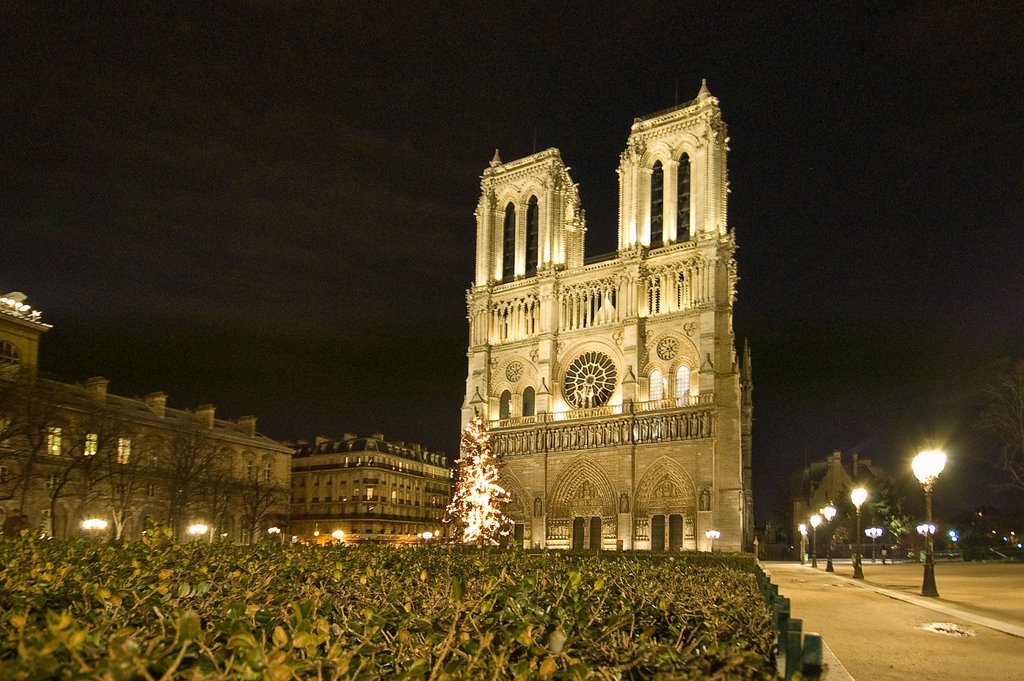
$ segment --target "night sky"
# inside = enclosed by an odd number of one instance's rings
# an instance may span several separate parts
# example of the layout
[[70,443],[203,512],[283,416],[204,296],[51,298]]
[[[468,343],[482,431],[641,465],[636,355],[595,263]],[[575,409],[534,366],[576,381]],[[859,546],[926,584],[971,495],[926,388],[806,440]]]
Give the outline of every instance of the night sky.
[[1024,13],[1012,3],[958,5],[950,3],[517,3],[55,2],[2,0],[0,9],[0,292],[21,290],[54,328],[43,339],[41,367],[66,381],[104,374],[119,395],[166,391],[172,407],[214,403],[221,418],[256,414],[260,431],[279,440],[371,432],[456,453],[466,368],[465,291],[472,279],[479,177],[497,147],[506,161],[552,146],[560,148],[587,211],[587,256],[614,250],[617,231],[617,164],[633,119],[694,98],[703,77],[719,101],[731,136],[729,222],[740,244],[736,336],[752,343],[755,386],[755,491],[758,522],[786,507],[783,486],[802,466],[836,448],[870,457],[906,478],[910,456],[925,444],[944,444],[953,457],[935,492],[939,513],[1001,498],[989,494],[984,448],[973,433],[978,390],[1011,359],[1024,357]]

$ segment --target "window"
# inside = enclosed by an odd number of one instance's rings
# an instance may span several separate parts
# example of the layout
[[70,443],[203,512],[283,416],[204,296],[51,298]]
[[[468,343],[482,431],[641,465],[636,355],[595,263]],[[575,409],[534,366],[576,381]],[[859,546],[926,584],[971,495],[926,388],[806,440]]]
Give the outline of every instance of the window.
[[499,412],[499,419],[506,419],[510,417],[510,408],[511,394],[509,390],[505,390],[500,397]]
[[502,281],[511,281],[514,275],[515,230],[516,224],[515,206],[510,202],[505,209],[503,232],[502,271]]
[[60,481],[60,476],[55,473],[51,473],[48,477],[46,483],[46,487],[50,489],[57,487]]
[[156,497],[156,485],[153,483],[148,483],[146,491],[148,497]]
[[651,401],[655,401],[662,400],[664,395],[664,381],[663,376],[660,370],[656,370],[651,373],[650,380],[649,397]]
[[539,211],[537,198],[535,196],[530,198],[527,209],[526,228],[526,275],[531,276],[535,275],[538,267],[539,225]]
[[366,499],[369,500],[373,500],[375,497],[375,488],[373,487],[367,487],[366,490]]
[[523,416],[531,416],[535,415],[535,390],[531,387],[526,387],[523,393]]
[[0,341],[0,366],[9,365],[15,366],[20,364],[20,353],[14,345],[6,341]]
[[47,434],[47,450],[51,455],[58,456],[61,454],[62,448],[62,432],[60,427],[49,427]]
[[128,464],[131,456],[131,440],[127,438],[119,438],[117,446],[117,462],[123,465]]
[[255,464],[251,461],[246,461],[246,479],[251,480],[255,480]]
[[0,484],[6,483],[9,478],[9,470],[7,466],[0,466]]
[[690,236],[690,161],[687,155],[683,154],[679,161],[677,177],[677,241],[687,241]]
[[83,455],[88,457],[95,456],[98,450],[98,434],[94,433],[88,433],[85,438],[83,451]]
[[688,397],[690,394],[690,369],[686,366],[680,366],[676,373],[676,380],[675,395],[677,398]]
[[391,493],[391,503],[397,503],[397,490],[392,490]]
[[663,207],[664,185],[664,174],[662,165],[660,161],[654,164],[651,175],[650,212],[650,248],[660,248],[663,244]]

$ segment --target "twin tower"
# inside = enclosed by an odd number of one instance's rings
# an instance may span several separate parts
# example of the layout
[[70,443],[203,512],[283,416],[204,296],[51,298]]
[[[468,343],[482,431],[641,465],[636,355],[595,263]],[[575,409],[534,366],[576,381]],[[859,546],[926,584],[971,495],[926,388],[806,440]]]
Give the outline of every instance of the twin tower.
[[634,121],[620,164],[618,252],[600,262],[584,262],[585,219],[577,190],[556,148],[504,164],[496,153],[483,175],[477,210],[475,282],[467,294],[470,333],[466,398],[462,410],[463,423],[479,412],[490,429],[492,446],[505,460],[501,483],[510,493],[516,541],[525,547],[676,550],[745,549],[752,539],[751,440],[751,371],[749,350],[737,356],[732,317],[736,285],[735,238],[727,226],[727,133],[717,101],[703,83],[694,101]]

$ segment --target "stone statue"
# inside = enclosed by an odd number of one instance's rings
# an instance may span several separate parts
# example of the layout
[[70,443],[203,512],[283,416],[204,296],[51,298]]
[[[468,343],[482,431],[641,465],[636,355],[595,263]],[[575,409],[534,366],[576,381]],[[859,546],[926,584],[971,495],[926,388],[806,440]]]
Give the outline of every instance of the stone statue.
[[624,492],[620,494],[619,505],[619,513],[629,513],[629,495]]
[[711,511],[711,498],[710,491],[706,488],[702,488],[700,492],[699,501],[699,511]]
[[533,513],[535,517],[541,517],[543,514],[543,502],[541,496],[536,496],[534,502],[534,506]]

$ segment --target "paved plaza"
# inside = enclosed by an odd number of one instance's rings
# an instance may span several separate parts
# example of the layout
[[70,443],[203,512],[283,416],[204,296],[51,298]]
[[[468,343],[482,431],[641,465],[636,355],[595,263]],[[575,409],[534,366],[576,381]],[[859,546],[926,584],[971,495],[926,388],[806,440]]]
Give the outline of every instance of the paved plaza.
[[825,572],[826,560],[819,559],[817,569],[797,563],[767,562],[762,564],[784,596],[790,598],[792,617],[803,620],[805,632],[819,632],[832,655],[828,680],[850,679],[879,681],[888,679],[971,680],[1024,680],[1024,564],[944,562],[936,564],[936,582],[940,598],[926,598],[919,595],[924,567],[917,563],[887,564],[864,562],[864,580],[853,580],[850,561],[835,562],[835,573]]

